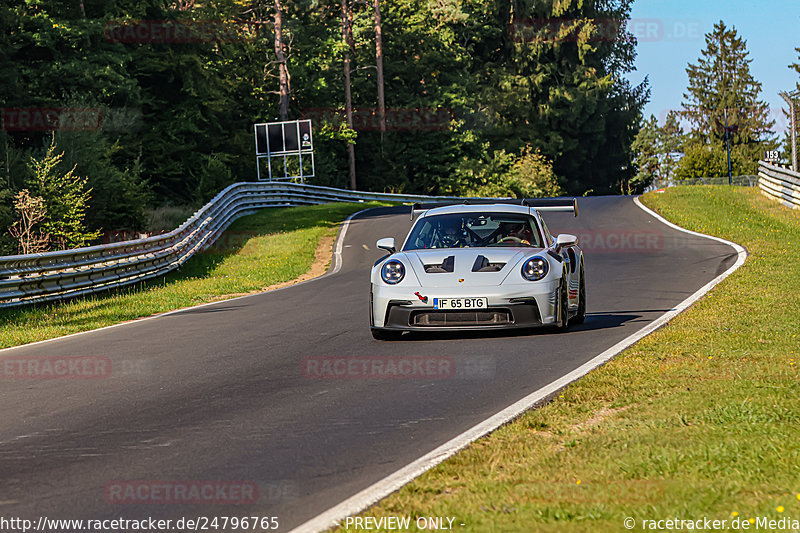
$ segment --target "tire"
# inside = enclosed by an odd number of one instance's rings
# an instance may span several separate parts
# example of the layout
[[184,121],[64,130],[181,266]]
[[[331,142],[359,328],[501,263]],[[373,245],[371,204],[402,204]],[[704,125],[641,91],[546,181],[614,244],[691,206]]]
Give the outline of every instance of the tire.
[[577,314],[570,320],[576,324],[580,324],[584,323],[586,315],[586,292],[583,260],[581,261],[580,268],[579,300],[579,301]]
[[566,277],[561,279],[559,294],[559,320],[556,325],[556,332],[564,332],[568,330],[569,326],[569,310],[568,291]]
[[370,328],[372,335],[375,340],[384,341],[398,340],[401,336],[403,332],[383,330],[385,329]]

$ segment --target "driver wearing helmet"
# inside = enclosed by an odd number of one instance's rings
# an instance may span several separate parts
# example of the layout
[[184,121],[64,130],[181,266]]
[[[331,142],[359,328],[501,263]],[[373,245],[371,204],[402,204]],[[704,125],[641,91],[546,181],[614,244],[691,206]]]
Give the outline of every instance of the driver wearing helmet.
[[464,233],[461,228],[461,218],[445,218],[440,225],[440,245],[444,248],[458,248],[466,246],[466,241],[464,238]]

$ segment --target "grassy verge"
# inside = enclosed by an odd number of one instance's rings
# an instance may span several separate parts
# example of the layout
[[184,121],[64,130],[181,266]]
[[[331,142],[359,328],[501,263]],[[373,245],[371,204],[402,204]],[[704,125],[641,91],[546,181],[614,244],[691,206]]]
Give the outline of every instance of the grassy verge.
[[635,519],[634,531],[643,531],[643,520],[690,519],[749,520],[800,517],[800,296],[800,215],[760,196],[756,190],[723,187],[673,187],[663,194],[646,195],[643,202],[682,227],[730,239],[747,247],[751,255],[745,265],[685,313],[593,373],[570,386],[550,404],[527,413],[448,460],[368,510],[364,516],[455,516],[456,529],[464,531],[623,531],[626,516]]
[[66,302],[0,311],[0,348],[17,345],[93,329],[155,314],[215,300],[228,295],[235,295],[261,290],[268,286],[294,279],[306,273],[315,259],[315,251],[321,240],[335,235],[340,222],[349,215],[373,204],[330,204],[307,207],[270,209],[236,220],[211,249],[192,257],[180,270],[154,281],[100,295],[80,298]]

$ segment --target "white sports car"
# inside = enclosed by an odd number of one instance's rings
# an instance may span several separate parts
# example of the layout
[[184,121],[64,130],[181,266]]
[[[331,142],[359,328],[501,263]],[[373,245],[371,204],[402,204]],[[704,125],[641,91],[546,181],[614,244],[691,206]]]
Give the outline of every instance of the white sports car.
[[576,199],[543,199],[518,202],[516,206],[508,203],[448,205],[444,206],[414,204],[412,218],[417,210],[425,211],[418,217],[398,252],[393,238],[379,239],[377,247],[389,253],[376,262],[371,272],[370,323],[373,338],[387,341],[407,331],[522,328],[550,325],[563,332],[570,323],[583,323],[586,312],[586,302],[583,254],[574,235],[564,234],[552,237],[539,211],[571,211],[577,216]]

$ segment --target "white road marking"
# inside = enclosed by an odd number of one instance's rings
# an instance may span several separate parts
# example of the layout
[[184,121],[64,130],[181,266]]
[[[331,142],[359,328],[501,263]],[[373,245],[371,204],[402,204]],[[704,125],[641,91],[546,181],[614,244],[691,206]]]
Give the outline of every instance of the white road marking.
[[342,269],[342,253],[343,245],[348,228],[353,218],[362,213],[370,209],[364,209],[347,217],[342,225],[338,238],[334,254],[334,267],[329,274],[336,274]]
[[642,204],[637,197],[634,201],[636,205],[655,218],[673,229],[726,244],[732,247],[737,253],[737,260],[730,268],[712,280],[686,299],[657,319],[567,374],[534,392],[397,471],[292,530],[291,533],[302,533],[323,531],[335,526],[346,517],[354,515],[395,491],[433,467],[439,464],[476,440],[484,436],[555,394],[564,387],[589,373],[644,337],[663,326],[702,297],[744,263],[747,253],[743,247],[735,243],[719,238],[684,229],[668,221]]

